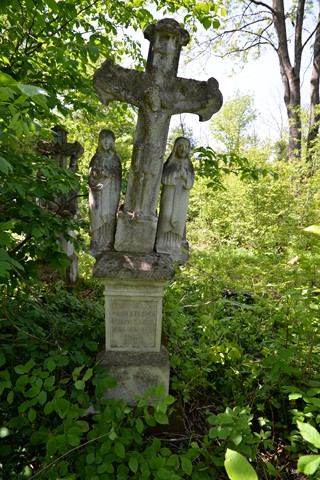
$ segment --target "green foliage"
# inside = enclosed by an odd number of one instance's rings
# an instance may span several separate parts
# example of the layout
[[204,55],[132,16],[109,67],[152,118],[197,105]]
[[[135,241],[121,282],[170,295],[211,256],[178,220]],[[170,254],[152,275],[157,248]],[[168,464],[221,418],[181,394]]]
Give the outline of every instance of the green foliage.
[[226,411],[215,415],[209,415],[208,420],[209,424],[213,426],[209,429],[209,438],[219,440],[219,445],[218,449],[223,453],[225,452],[227,447],[242,453],[251,458],[255,458],[258,450],[258,444],[260,440],[258,435],[254,435],[251,431],[251,427],[253,416],[247,408],[242,409],[239,407],[232,408],[227,407]]
[[53,201],[57,198],[61,198],[70,192],[78,189],[79,181],[79,176],[71,171],[60,168],[54,160],[29,154],[9,153],[9,150],[5,158],[10,162],[11,170],[7,173],[0,173],[0,193],[3,200],[0,208],[1,228],[2,232],[0,238],[0,282],[14,287],[19,279],[29,280],[36,274],[36,266],[39,261],[51,262],[55,266],[67,266],[66,259],[57,240],[60,237],[70,238],[68,233],[70,229],[77,230],[78,226],[72,220],[62,216],[58,208],[55,212],[42,208],[37,199]]
[[194,150],[196,163],[195,167],[195,171],[198,176],[209,180],[206,186],[214,190],[219,189],[224,189],[223,182],[227,175],[232,174],[240,178],[241,181],[248,180],[258,180],[269,175],[277,179],[277,174],[270,169],[252,166],[247,158],[242,157],[235,153],[218,153],[210,147],[199,147]]
[[257,144],[258,139],[252,130],[252,125],[257,116],[257,112],[254,110],[252,97],[249,95],[244,95],[237,91],[232,98],[226,101],[219,112],[210,120],[210,127],[213,135],[213,139],[217,141],[219,146],[223,146],[221,150],[231,155],[239,156],[242,155],[253,145]]
[[[220,191],[212,187],[206,188],[208,184],[214,184],[211,178],[207,180],[198,177],[194,188],[191,192],[188,228],[190,241],[201,248],[215,244],[220,245],[240,246],[251,249],[268,249],[273,252],[278,251],[294,252],[302,248],[309,248],[317,243],[317,238],[302,231],[306,226],[316,224],[318,220],[319,184],[319,172],[312,177],[306,176],[306,170],[304,166],[291,165],[281,162],[269,162],[270,151],[262,151],[254,156],[254,160],[249,157],[250,164],[249,171],[245,169],[246,177],[245,181],[241,180],[241,168],[236,164],[232,167],[221,165],[228,170],[235,170],[236,175],[225,175],[221,173],[217,180],[223,183],[225,190]],[[260,175],[259,182],[253,180],[250,176],[252,169],[257,175],[259,171],[274,171],[273,175]],[[212,161],[212,175],[214,180],[215,170],[214,161]],[[210,161],[205,169],[210,173]]]
[[228,474],[229,480],[259,480],[254,470],[247,460],[239,453],[229,449],[228,448],[226,452],[225,463],[225,467]]
[[[0,70],[0,111],[1,115],[0,128],[0,140],[3,145],[7,145],[24,135],[27,135],[40,129],[40,125],[36,123],[38,117],[48,112],[47,99],[48,93],[42,88],[31,85],[27,85],[20,83],[11,76]],[[5,169],[1,168],[2,173],[8,173],[8,168]]]
[[[2,0],[0,7],[0,58],[1,62],[0,81],[0,192],[5,201],[0,216],[2,231],[0,238],[0,281],[14,288],[19,279],[25,281],[35,275],[35,263],[44,260],[66,267],[66,259],[59,249],[59,239],[71,240],[67,231],[77,231],[80,227],[56,214],[40,208],[38,199],[54,202],[61,194],[66,195],[78,187],[79,177],[60,170],[48,158],[40,158],[34,154],[34,146],[38,139],[50,139],[49,128],[56,123],[71,127],[71,134],[81,141],[86,136],[86,154],[81,166],[85,171],[96,144],[97,128],[105,127],[105,110],[100,103],[92,87],[92,76],[97,64],[108,58],[121,63],[127,55],[140,69],[143,65],[139,44],[126,33],[129,29],[140,30],[154,20],[146,1],[92,2],[88,0],[61,2],[50,0]],[[132,128],[133,110],[127,105],[108,107],[108,121],[117,136],[121,138],[119,152],[124,164],[124,188],[133,134]],[[172,14],[180,10],[189,12],[185,19],[190,24],[200,21],[207,27],[213,25],[219,10],[213,3],[186,2],[177,0],[172,2],[154,2],[156,9],[165,9]],[[88,222],[84,221],[84,229],[88,229]],[[82,195],[86,195],[87,189],[83,188]],[[129,127],[122,127],[127,122]]]
[[[320,455],[316,454],[320,446],[320,435],[317,428],[319,424],[320,392],[320,385],[319,381],[310,381],[305,388],[301,388],[294,386],[284,387],[284,391],[289,393],[289,399],[293,408],[289,411],[292,415],[292,423],[296,424],[298,430],[293,430],[290,437],[291,441],[291,445],[290,450],[299,454],[298,467],[298,471],[305,473],[303,474],[311,475],[315,474],[319,467],[320,463]],[[300,455],[307,450],[314,452],[314,454]]]
[[19,2],[2,2],[1,7],[0,26],[2,33],[2,40],[1,59],[5,69],[4,71],[16,79],[29,84],[40,85],[50,93],[49,102],[50,108],[57,107],[63,115],[68,111],[66,104],[75,109],[84,108],[89,109],[94,97],[89,75],[98,59],[109,57],[116,59],[123,53],[130,51],[130,55],[139,54],[136,46],[127,36],[122,42],[117,39],[117,22],[120,21],[125,26],[139,22],[132,3],[117,2],[112,4],[94,4],[86,0],[75,2],[67,2],[38,1],[35,9],[32,1],[25,1]]
[[[103,369],[96,364],[96,355],[104,334],[104,309],[87,289],[68,293],[61,282],[53,286],[34,290],[26,295],[21,292],[16,298],[6,298],[3,304],[4,317],[1,323],[0,387],[1,437],[0,456],[5,461],[0,464],[0,477],[8,479],[28,478],[65,479],[75,478],[84,479],[100,478],[167,479],[177,480],[187,478],[208,480],[214,477],[214,470],[209,453],[193,442],[182,452],[173,452],[149,433],[158,425],[166,425],[175,399],[170,395],[165,398],[163,385],[152,388],[141,398],[137,398],[136,408],[127,406],[124,401],[105,400],[105,391],[116,384]],[[96,294],[101,299],[101,287]],[[150,408],[150,398],[154,400]]]
[[[53,201],[78,187],[82,177],[60,170],[54,161],[35,155],[33,147],[38,138],[49,138],[47,127],[59,116],[72,136],[84,143],[86,151],[80,167],[84,173],[94,151],[98,132],[105,125],[104,112],[91,88],[91,77],[97,63],[106,57],[122,62],[121,56],[127,54],[142,68],[139,47],[126,36],[119,37],[119,26],[141,29],[153,19],[145,0],[105,3],[36,1],[31,0],[3,1],[0,7],[1,49],[0,100],[1,121],[0,190],[1,195],[0,278],[2,284],[0,370],[0,477],[7,480],[30,478],[77,480],[138,479],[200,480],[266,478],[291,479],[296,465],[303,474],[317,474],[319,463],[319,349],[318,345],[319,289],[318,281],[319,253],[318,239],[306,225],[318,225],[319,172],[310,177],[308,169],[272,161],[272,146],[251,144],[244,157],[239,141],[229,154],[201,148],[197,153],[197,184],[191,194],[187,236],[191,242],[191,260],[179,270],[166,292],[164,306],[164,331],[171,362],[171,394],[165,398],[163,385],[153,387],[133,407],[104,397],[116,383],[97,363],[96,357],[104,342],[104,308],[102,304],[102,287],[91,280],[69,291],[61,281],[46,286],[36,285],[35,267],[40,260],[64,263],[57,239],[80,227],[83,244],[88,241],[87,205],[80,206],[84,218],[78,226],[54,212],[41,208],[38,199]],[[182,10],[186,24],[195,26],[195,18],[207,29],[216,27],[223,8],[210,2],[157,1],[153,4],[165,14]],[[116,132],[118,153],[127,168],[133,133],[134,112],[126,107],[109,108],[107,124]],[[186,435],[168,433],[181,409]],[[83,276],[89,277],[90,260],[82,252],[79,265]],[[243,140],[236,127],[229,123],[231,139]],[[241,128],[249,124],[250,116],[237,118]],[[82,184],[81,195],[88,189]]]

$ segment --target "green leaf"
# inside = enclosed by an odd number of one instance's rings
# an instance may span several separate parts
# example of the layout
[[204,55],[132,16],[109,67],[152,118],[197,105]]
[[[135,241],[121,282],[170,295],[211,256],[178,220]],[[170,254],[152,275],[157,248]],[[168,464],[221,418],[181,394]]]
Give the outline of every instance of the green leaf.
[[4,173],[6,175],[13,171],[13,167],[6,159],[1,156],[0,157],[0,172]]
[[156,388],[156,396],[159,398],[163,397],[165,394],[165,387],[163,383],[160,383]]
[[169,424],[168,417],[165,413],[161,412],[154,412],[154,417],[156,421],[160,424]]
[[207,17],[204,17],[201,21],[202,24],[207,31],[211,26],[211,19]]
[[302,394],[300,393],[294,393],[290,394],[288,398],[290,399],[288,400],[295,400],[299,398],[302,398]]
[[156,424],[155,418],[147,411],[147,409],[144,410],[144,414],[145,420],[147,425],[151,426],[155,426]]
[[44,407],[44,411],[45,415],[49,415],[54,409],[54,404],[51,400],[50,402],[46,403]]
[[47,397],[47,392],[43,390],[39,392],[38,400],[40,405],[44,405],[46,403]]
[[162,448],[161,448],[160,452],[162,456],[171,456],[171,452],[169,448],[164,447]]
[[30,97],[32,97],[36,95],[48,95],[48,92],[45,90],[41,88],[31,85],[22,84],[18,84],[18,87],[22,93]]
[[[55,369],[56,365],[54,360],[51,356],[46,363],[46,368],[51,372]],[[48,377],[51,378],[53,377]]]
[[29,423],[33,423],[36,418],[36,412],[35,410],[31,408],[28,413],[28,420],[31,422]]
[[0,83],[8,85],[16,85],[17,83],[11,76],[1,71],[0,72]]
[[25,364],[26,370],[28,373],[36,364],[33,359],[31,359]]
[[301,434],[304,439],[305,440],[310,443],[317,448],[320,448],[320,433],[312,426],[310,424],[297,421],[297,425],[299,430]]
[[11,238],[9,234],[5,232],[0,231],[0,245],[5,246],[9,246],[11,241]]
[[47,109],[48,107],[46,99],[44,95],[33,95],[32,98],[33,102],[34,102],[38,105],[42,107],[43,109]]
[[12,404],[13,402],[14,397],[14,393],[12,389],[8,394],[7,396],[7,400],[8,404]]
[[9,276],[8,272],[13,268],[8,263],[1,261],[0,262],[0,277],[5,278],[6,278]]
[[142,433],[144,429],[144,425],[141,419],[139,417],[136,421],[136,428],[138,432],[139,433],[141,434]]
[[135,473],[138,471],[139,463],[137,458],[135,457],[137,456],[131,456],[129,460],[129,467],[132,472]]
[[114,431],[113,431],[108,435],[110,440],[113,441],[118,437],[117,433]]
[[40,387],[36,386],[32,386],[25,394],[25,396],[29,398],[33,398],[39,395],[40,389]]
[[86,459],[87,464],[89,465],[93,463],[95,459],[95,455],[94,452],[89,452],[91,453],[87,454]]
[[53,385],[54,387],[55,381],[55,377],[54,375],[52,376],[47,377],[44,381],[44,385],[46,389],[52,390]]
[[74,385],[77,390],[84,390],[85,386],[85,382],[82,380],[77,380]]
[[314,224],[316,225],[312,225],[308,227],[304,228],[304,231],[312,233],[319,235],[320,235],[320,225]]
[[320,455],[308,455],[304,456],[301,456],[298,461],[298,471],[308,475],[310,475],[314,474],[317,470],[320,464]]
[[165,401],[168,406],[171,405],[176,402],[176,400],[173,396],[169,395],[168,394],[165,398]]
[[47,441],[46,446],[48,455],[52,455],[56,452],[59,447],[59,440],[54,437],[52,437]]
[[125,459],[125,450],[124,446],[121,442],[117,441],[116,441],[114,445],[114,451],[117,456],[123,459],[124,457]]
[[92,377],[93,372],[92,368],[89,368],[84,375],[82,380],[84,381],[82,382],[85,382]]
[[191,475],[193,468],[191,460],[187,457],[182,456],[181,459],[181,467],[184,473],[188,474],[186,475]]
[[24,374],[28,371],[26,367],[23,365],[19,365],[15,367],[14,368],[15,372],[20,375]]
[[57,0],[46,0],[46,3],[50,9],[54,12],[57,12],[58,11],[58,7],[56,1]]
[[158,479],[165,480],[172,479],[172,475],[170,475],[170,473],[168,469],[160,467],[161,468],[158,468],[156,472],[156,477],[154,477]]
[[226,452],[224,465],[230,480],[258,480],[258,477],[253,468],[245,457],[239,453],[233,450],[227,449]]
[[234,436],[232,436],[232,441],[237,447],[241,442],[243,437],[242,436],[239,432],[238,434],[237,434]]
[[69,401],[64,398],[57,398],[55,404],[55,410],[61,418],[65,418],[67,416],[70,406],[70,405]]
[[[10,261],[11,259],[8,253],[4,249],[0,248],[0,260],[6,261]],[[24,366],[23,367],[24,369]]]

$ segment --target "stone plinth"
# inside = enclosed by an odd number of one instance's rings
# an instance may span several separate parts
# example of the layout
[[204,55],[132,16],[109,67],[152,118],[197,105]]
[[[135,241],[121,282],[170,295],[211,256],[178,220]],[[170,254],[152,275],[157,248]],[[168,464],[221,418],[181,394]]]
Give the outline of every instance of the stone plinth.
[[159,352],[161,344],[162,303],[164,282],[158,281],[143,280],[103,279],[105,291],[106,347],[106,351],[113,352],[119,351],[136,352]]
[[105,395],[109,398],[124,399],[131,403],[135,395],[141,395],[152,386],[156,386],[163,383],[168,394],[170,366],[167,352],[161,345],[162,305],[165,283],[174,277],[174,271],[170,257],[166,255],[154,253],[150,254],[139,254],[116,252],[106,252],[96,263],[93,274],[104,283],[106,335],[105,351],[99,355],[99,361],[117,381],[117,386],[107,391]]
[[117,382],[116,387],[106,390],[105,398],[112,398],[118,400],[123,399],[130,403],[132,403],[136,395],[143,396],[146,391],[152,386],[156,386],[163,383],[167,395],[169,391],[169,387],[170,365],[167,351],[162,347],[160,352],[152,353],[135,353],[123,352],[119,353],[111,352],[100,352],[98,359],[99,363],[108,370],[110,377],[116,378]]

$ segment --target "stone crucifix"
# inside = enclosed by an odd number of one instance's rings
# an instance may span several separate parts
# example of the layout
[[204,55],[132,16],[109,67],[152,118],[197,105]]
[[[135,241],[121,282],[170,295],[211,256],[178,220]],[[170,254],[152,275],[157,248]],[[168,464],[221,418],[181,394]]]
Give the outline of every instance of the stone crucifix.
[[172,115],[184,113],[193,113],[199,116],[200,121],[206,121],[222,107],[222,97],[217,80],[211,77],[207,82],[177,77],[178,66],[181,48],[189,43],[189,34],[174,19],[163,19],[154,24],[148,25],[143,34],[150,42],[148,58],[145,72],[127,69],[114,64],[112,60],[107,60],[94,74],[93,85],[102,103],[107,104],[111,101],[115,100],[129,103],[139,108],[130,172],[123,211],[119,215],[114,250],[132,252],[153,252],[157,225],[157,210],[163,164],[170,121]]

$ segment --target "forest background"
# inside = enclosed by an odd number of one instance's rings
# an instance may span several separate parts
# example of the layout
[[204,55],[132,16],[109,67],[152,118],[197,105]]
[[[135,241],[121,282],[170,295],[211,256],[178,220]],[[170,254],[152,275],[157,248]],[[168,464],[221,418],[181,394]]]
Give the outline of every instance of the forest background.
[[[0,479],[106,480],[113,479],[266,479],[319,478],[320,449],[319,306],[319,159],[319,25],[316,4],[297,1],[285,6],[281,0],[271,2],[245,1],[216,3],[185,0],[147,2],[143,0],[113,1],[2,0],[0,7],[0,127],[0,223],[1,339],[0,362]],[[153,389],[133,407],[103,399],[104,391],[115,383],[96,363],[96,355],[104,341],[104,315],[101,286],[91,278],[92,259],[88,254],[89,235],[87,171],[101,128],[111,128],[116,134],[117,151],[126,175],[129,167],[136,111],[123,103],[102,107],[91,86],[92,74],[106,57],[132,68],[145,68],[136,34],[155,18],[176,17],[194,35],[184,60],[194,62],[199,53],[208,63],[214,55],[236,54],[238,65],[270,46],[279,57],[274,69],[279,69],[284,89],[284,104],[288,123],[281,126],[278,137],[260,139],[255,127],[258,115],[251,95],[240,91],[226,101],[222,110],[210,122],[210,144],[201,144],[186,118],[179,119],[171,133],[171,141],[180,134],[188,135],[193,143],[196,183],[191,195],[187,229],[191,256],[165,291],[163,339],[169,349],[171,364],[171,393],[163,399],[161,387]],[[51,127],[58,123],[68,131],[70,141],[78,140],[85,149],[78,173],[60,169],[54,160],[36,153],[35,146],[39,140],[52,141]],[[79,188],[80,211],[77,218],[42,208],[37,199],[51,201]],[[69,285],[63,277],[68,262],[57,241],[61,236],[74,242],[79,259],[79,282]],[[310,60],[310,102],[301,101],[301,67],[304,52]],[[45,280],[39,276],[44,262],[61,273]],[[148,396],[157,398],[153,408],[148,407]],[[83,416],[90,404],[96,413]],[[78,232],[74,241],[69,237],[70,230]]]

